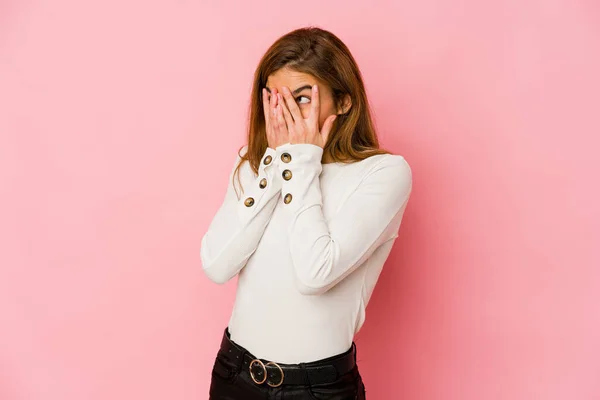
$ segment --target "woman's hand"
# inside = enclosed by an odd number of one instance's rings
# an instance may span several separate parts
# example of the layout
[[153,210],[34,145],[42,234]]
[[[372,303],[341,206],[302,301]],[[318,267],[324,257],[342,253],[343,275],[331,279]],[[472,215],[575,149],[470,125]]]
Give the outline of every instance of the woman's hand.
[[[282,108],[283,116],[289,137],[289,142],[293,144],[300,143],[307,143],[316,145],[323,148],[327,142],[328,137],[333,125],[336,115],[330,115],[325,121],[321,130],[319,130],[319,121],[320,105],[319,94],[317,85],[313,85],[312,89],[311,106],[309,117],[305,120],[289,88],[285,87],[282,88],[283,94],[283,100],[280,93],[279,96],[278,108]],[[281,124],[280,117],[278,119],[279,126]]]
[[[281,105],[278,99],[281,96],[277,93],[277,89],[273,88],[271,94],[264,88],[262,89],[263,107],[265,122],[266,134],[268,143],[268,147],[274,149],[281,145],[289,142],[288,132],[285,126],[285,121],[283,118],[283,113],[281,109]],[[281,122],[283,122],[283,129],[281,126]]]

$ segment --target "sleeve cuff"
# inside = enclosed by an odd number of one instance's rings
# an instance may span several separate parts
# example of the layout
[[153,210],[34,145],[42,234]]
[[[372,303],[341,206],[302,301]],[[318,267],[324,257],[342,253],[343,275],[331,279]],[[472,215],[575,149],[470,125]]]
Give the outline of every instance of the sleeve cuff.
[[284,209],[295,216],[307,208],[317,205],[322,205],[319,177],[322,171],[322,166],[321,162],[323,151],[321,147],[311,144],[287,144],[277,147],[277,163],[282,183],[281,194],[284,205]]
[[279,163],[288,164],[295,164],[293,165],[319,162],[320,166],[323,153],[323,148],[316,145],[304,143],[295,144],[287,143],[277,147],[276,152]]
[[251,183],[244,185],[244,191],[238,203],[238,213],[242,224],[246,224],[265,207],[265,206],[281,189],[282,183],[276,167],[276,150],[268,147],[261,159],[258,171],[258,175]]

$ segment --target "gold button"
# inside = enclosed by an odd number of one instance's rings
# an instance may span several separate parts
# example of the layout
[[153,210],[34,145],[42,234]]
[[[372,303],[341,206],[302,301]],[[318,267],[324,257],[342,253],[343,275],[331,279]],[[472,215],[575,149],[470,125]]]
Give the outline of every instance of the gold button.
[[264,178],[259,182],[259,186],[262,190],[263,189],[267,186],[267,182],[266,178]]
[[289,181],[292,177],[292,173],[291,171],[286,169],[286,170],[283,171],[282,176],[284,180]]
[[254,199],[252,197],[248,197],[245,201],[244,203],[247,207],[251,207],[254,203]]
[[284,198],[284,202],[285,204],[289,204],[292,200],[292,196],[289,192],[288,194],[286,194]]
[[281,156],[281,160],[285,163],[289,163],[291,160],[292,159],[290,154],[288,153],[283,153]]
[[264,163],[265,165],[269,165],[271,163],[272,159],[272,158],[269,154],[266,158],[265,156]]

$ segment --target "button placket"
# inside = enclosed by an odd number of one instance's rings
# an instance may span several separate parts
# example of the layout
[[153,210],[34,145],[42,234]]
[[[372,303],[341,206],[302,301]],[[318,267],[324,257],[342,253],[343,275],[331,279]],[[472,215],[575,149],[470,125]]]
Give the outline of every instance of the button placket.
[[[288,143],[277,149],[277,154],[275,162],[279,168],[282,179],[281,201],[290,212],[294,212],[308,202],[313,202],[313,196],[320,196],[319,188],[314,188],[312,183],[314,179],[318,179],[322,166],[321,162],[323,153],[323,148],[312,144],[294,144]],[[316,189],[317,193],[313,193]]]
[[[258,170],[259,177],[262,177],[259,182],[258,185],[260,189],[264,189],[268,186],[270,181],[269,176],[268,169],[273,167],[276,163],[273,162],[275,153],[273,151],[273,155],[269,154],[263,157],[262,161],[259,165],[259,172]],[[271,152],[270,150],[267,150],[267,154]]]
[[290,163],[292,159],[291,155],[289,153],[285,152],[281,154],[281,160],[285,163]]
[[[285,168],[281,173],[283,180],[288,182],[292,179],[293,175],[292,171],[287,167],[289,166],[285,164],[290,164],[292,160],[292,157],[290,153],[286,151],[281,154],[279,158],[280,160],[279,166]],[[293,196],[290,192],[282,191],[282,198],[285,205],[290,204],[293,198]]]
[[282,175],[283,179],[287,181],[291,180],[292,176],[292,174],[291,170],[287,169],[285,169],[282,173]]

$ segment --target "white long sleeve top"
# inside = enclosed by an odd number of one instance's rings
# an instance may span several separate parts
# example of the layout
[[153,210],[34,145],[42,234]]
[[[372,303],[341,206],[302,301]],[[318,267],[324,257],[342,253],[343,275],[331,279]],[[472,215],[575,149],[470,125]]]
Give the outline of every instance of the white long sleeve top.
[[356,334],[365,320],[365,310],[383,266],[395,241],[412,187],[412,175],[409,165],[402,156],[388,154],[376,155],[354,163],[321,163],[323,149],[314,144],[287,144],[265,151],[257,176],[246,161],[241,167],[240,176],[244,191],[238,198],[234,186],[234,176],[230,173],[229,186],[224,200],[201,241],[201,261],[206,275],[215,282],[223,284],[238,274],[236,298],[229,325],[232,340],[244,347],[257,357],[282,363],[310,362],[339,354],[349,349]]

